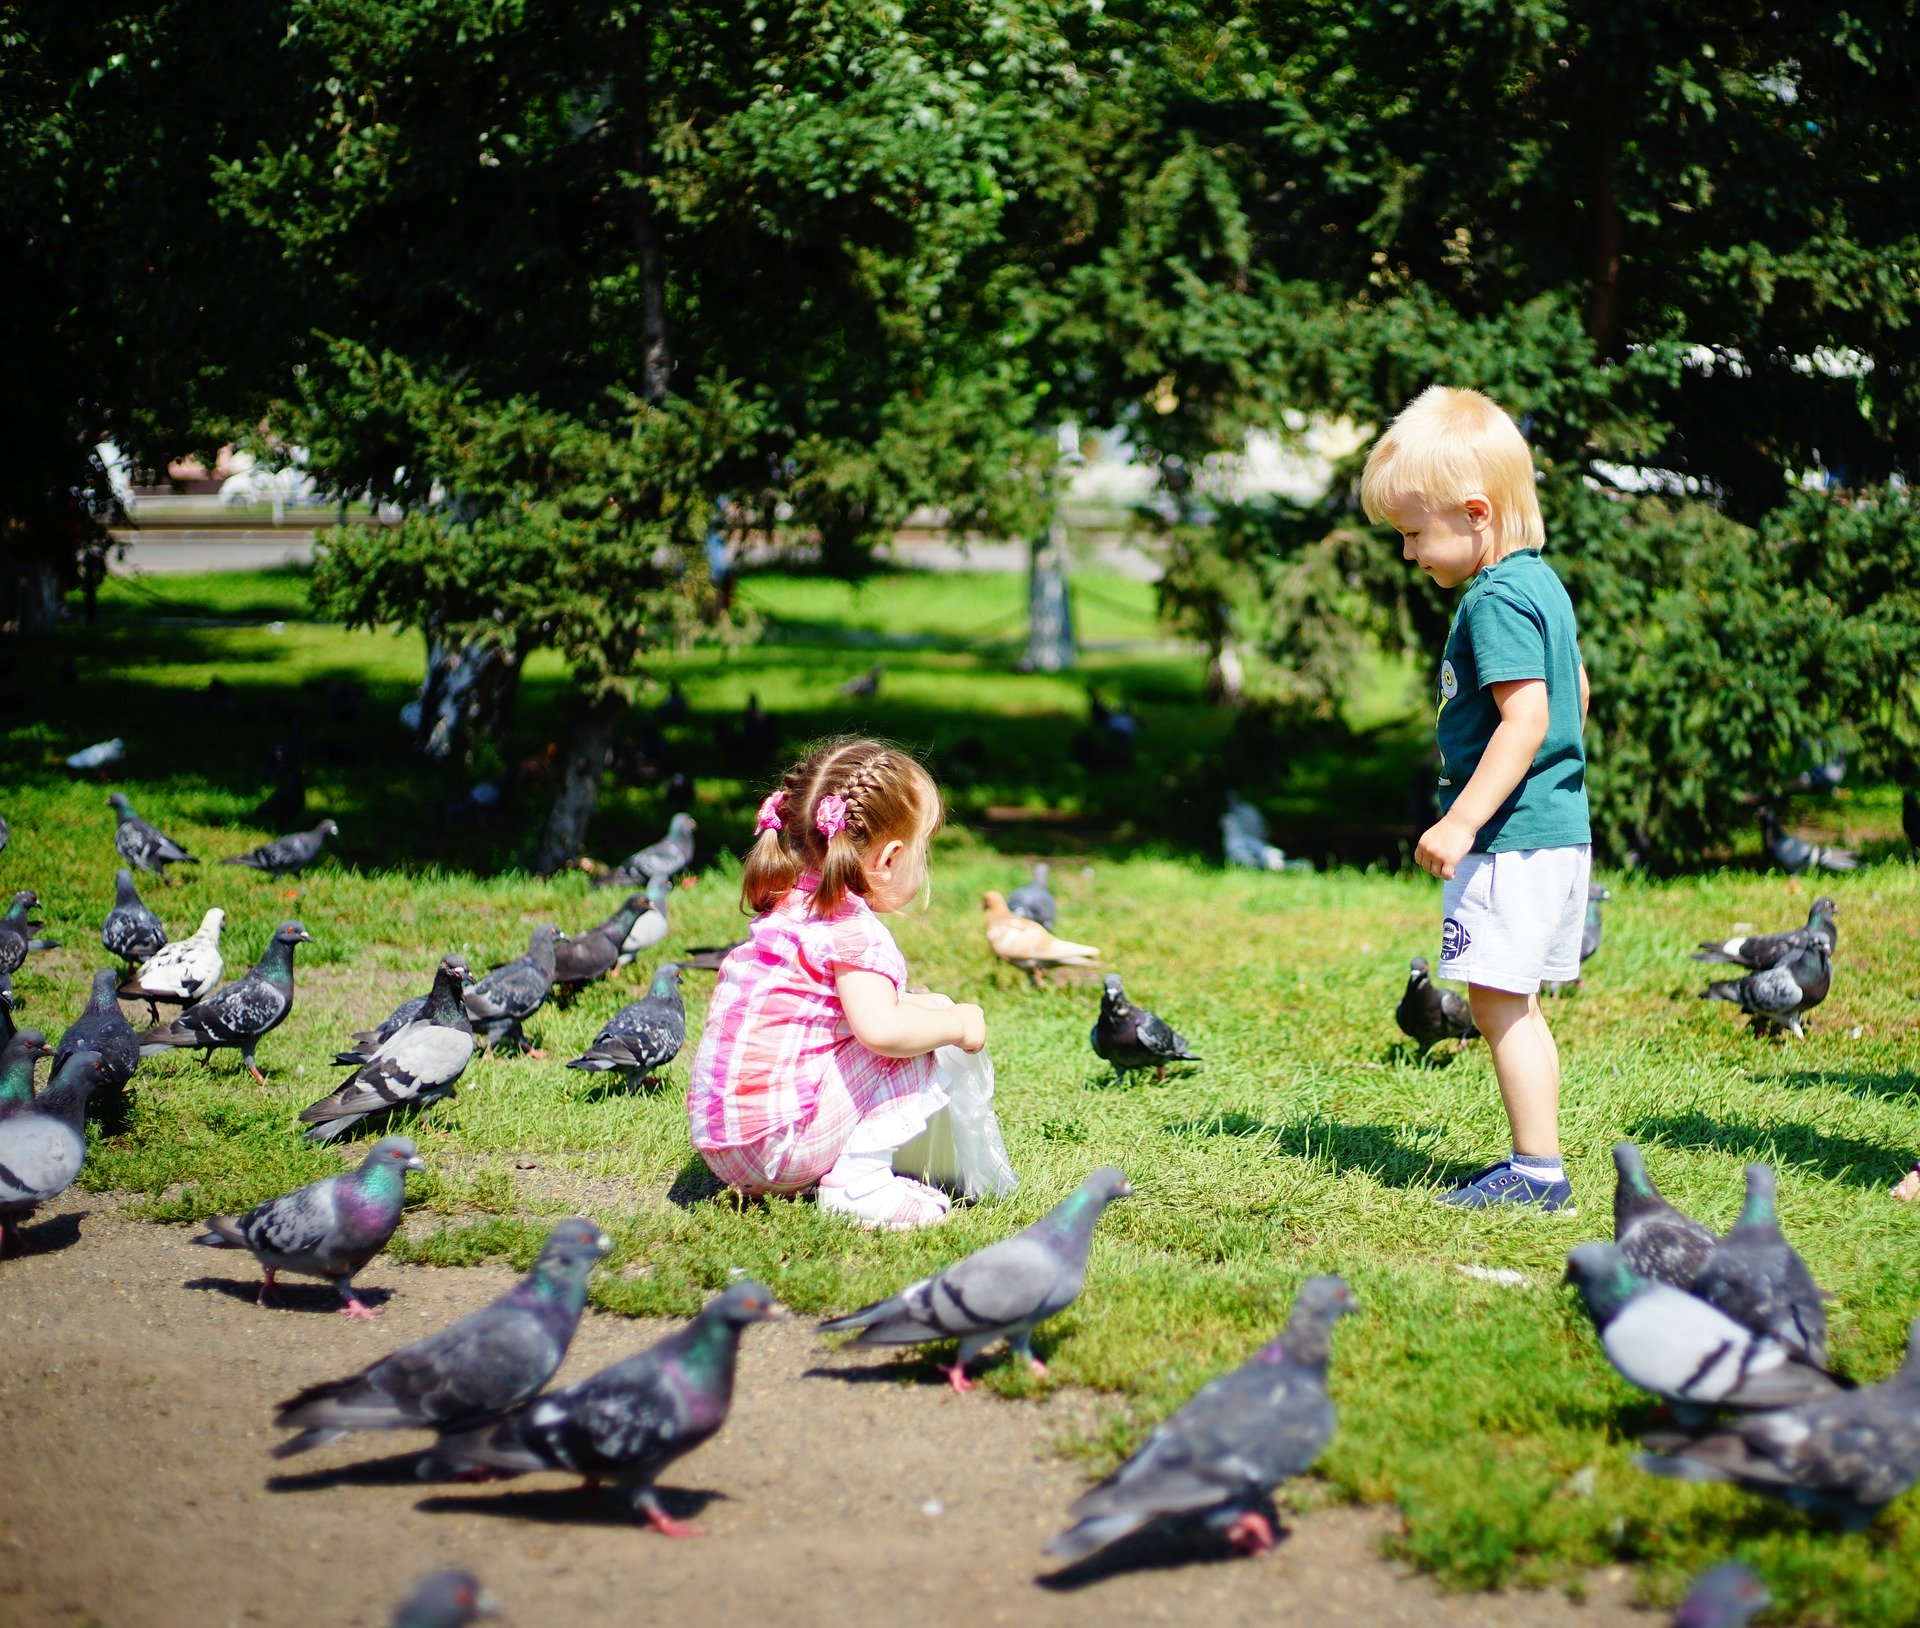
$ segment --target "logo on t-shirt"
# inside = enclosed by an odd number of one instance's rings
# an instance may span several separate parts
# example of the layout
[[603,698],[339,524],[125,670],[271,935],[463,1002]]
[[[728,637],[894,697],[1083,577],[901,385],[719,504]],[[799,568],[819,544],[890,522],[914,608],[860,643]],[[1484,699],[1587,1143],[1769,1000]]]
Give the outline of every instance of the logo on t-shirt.
[[1440,686],[1443,697],[1449,701],[1456,697],[1459,688],[1457,675],[1450,660],[1443,660],[1440,679]]

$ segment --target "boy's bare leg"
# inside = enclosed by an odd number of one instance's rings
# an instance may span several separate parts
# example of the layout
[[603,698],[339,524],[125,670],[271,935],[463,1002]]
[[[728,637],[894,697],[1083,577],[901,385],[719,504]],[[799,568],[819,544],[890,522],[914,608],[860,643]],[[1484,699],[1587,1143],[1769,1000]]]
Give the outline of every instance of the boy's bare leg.
[[1560,1151],[1558,1113],[1561,1074],[1557,1050],[1536,995],[1524,995],[1469,984],[1468,999],[1476,1024],[1490,1046],[1504,1106],[1511,1125],[1514,1151],[1541,1158],[1558,1158]]

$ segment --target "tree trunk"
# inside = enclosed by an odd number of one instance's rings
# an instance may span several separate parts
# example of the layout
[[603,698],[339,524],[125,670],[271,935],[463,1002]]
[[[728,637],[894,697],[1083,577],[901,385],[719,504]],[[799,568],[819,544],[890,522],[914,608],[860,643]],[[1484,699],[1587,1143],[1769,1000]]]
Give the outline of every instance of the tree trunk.
[[1022,670],[1054,673],[1075,667],[1077,656],[1067,584],[1068,549],[1065,523],[1057,506],[1047,530],[1031,541],[1029,588],[1029,637]]
[[464,740],[468,753],[474,741],[503,739],[514,709],[521,666],[518,652],[478,642],[461,645],[430,637],[425,675],[415,706],[417,713],[414,724],[416,749],[433,761],[446,761]]
[[603,698],[583,709],[568,743],[559,787],[533,865],[538,874],[549,875],[579,858],[585,851],[587,829],[596,804],[601,779],[624,703],[616,696]]
[[1608,78],[1602,75],[1596,87],[1596,144],[1592,200],[1593,213],[1589,296],[1586,329],[1600,359],[1610,360],[1616,343],[1623,232],[1622,218],[1618,195],[1619,110],[1615,88]]
[[53,634],[58,626],[61,597],[60,571],[54,561],[43,555],[26,560],[20,570],[18,624],[21,634],[32,636]]
[[673,366],[665,313],[663,254],[659,226],[650,185],[653,167],[650,72],[655,26],[652,7],[641,13],[639,66],[633,82],[634,109],[631,148],[636,184],[633,189],[634,225],[640,281],[643,348],[642,395],[656,408],[666,402]]

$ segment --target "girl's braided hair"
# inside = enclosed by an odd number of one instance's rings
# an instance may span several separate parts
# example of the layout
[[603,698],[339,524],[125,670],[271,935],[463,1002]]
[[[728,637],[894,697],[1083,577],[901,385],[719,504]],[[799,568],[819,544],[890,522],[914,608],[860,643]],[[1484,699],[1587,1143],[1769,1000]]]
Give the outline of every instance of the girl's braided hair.
[[763,806],[761,830],[745,861],[742,891],[743,908],[754,915],[769,909],[789,892],[804,872],[817,871],[820,878],[812,906],[817,914],[831,914],[848,894],[866,895],[862,857],[896,839],[909,845],[936,832],[945,817],[939,792],[930,774],[911,754],[882,740],[843,736],[818,745],[788,771]]

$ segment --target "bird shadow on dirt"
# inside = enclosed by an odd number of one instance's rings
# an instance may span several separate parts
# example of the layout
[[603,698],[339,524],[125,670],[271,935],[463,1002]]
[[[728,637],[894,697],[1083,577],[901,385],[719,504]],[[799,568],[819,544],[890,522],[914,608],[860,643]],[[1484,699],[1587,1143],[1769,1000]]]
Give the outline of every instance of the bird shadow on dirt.
[[[1057,1571],[1035,1576],[1036,1586],[1055,1592],[1074,1592],[1112,1578],[1147,1571],[1169,1570],[1246,1558],[1219,1534],[1192,1520],[1159,1521]],[[1275,1520],[1277,1542],[1284,1545],[1291,1533]],[[1273,1519],[1271,1504],[1255,1506]]]
[[[645,1527],[645,1518],[635,1512],[619,1490],[609,1487],[596,1490],[577,1485],[571,1488],[534,1489],[506,1492],[475,1492],[465,1496],[441,1494],[424,1498],[416,1507],[423,1512],[489,1515],[552,1524]],[[659,1488],[660,1502],[673,1519],[684,1521],[697,1517],[710,1503],[729,1498],[724,1492],[709,1489]]]
[[294,1474],[271,1475],[263,1485],[272,1493],[294,1493],[326,1490],[344,1486],[386,1486],[419,1484],[415,1469],[423,1455],[421,1449]]
[[43,1222],[19,1228],[22,1256],[42,1255],[60,1252],[81,1241],[81,1222],[87,1212],[67,1212]]
[[[271,1301],[260,1309],[264,1311],[295,1311],[309,1314],[326,1312],[338,1313],[343,1309],[338,1294],[326,1285],[276,1283]],[[241,1280],[211,1277],[202,1277],[184,1281],[183,1288],[224,1294],[230,1298],[251,1303],[256,1301],[260,1287],[259,1279]],[[391,1299],[391,1290],[355,1287],[355,1294],[370,1307],[378,1308]]]

